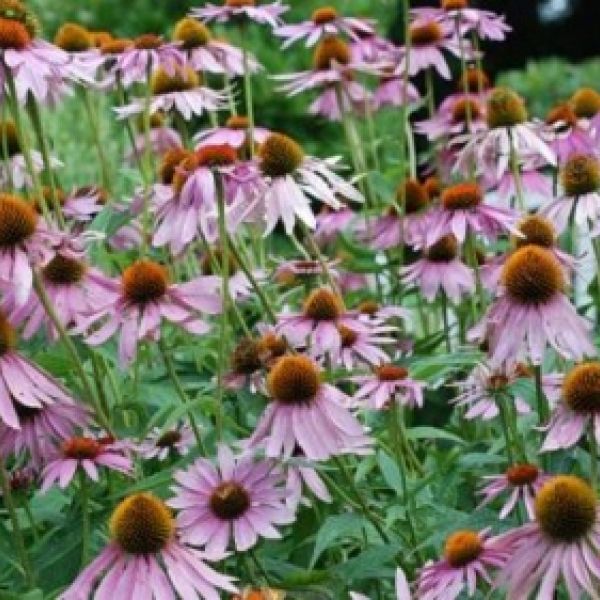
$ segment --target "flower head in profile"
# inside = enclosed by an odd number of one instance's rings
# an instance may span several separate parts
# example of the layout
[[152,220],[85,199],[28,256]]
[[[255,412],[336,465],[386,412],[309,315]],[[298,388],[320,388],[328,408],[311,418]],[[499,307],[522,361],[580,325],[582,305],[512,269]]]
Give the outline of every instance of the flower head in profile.
[[323,37],[330,35],[340,35],[344,34],[351,38],[358,39],[360,35],[365,36],[374,34],[373,22],[357,18],[340,15],[333,6],[321,6],[313,11],[311,19],[300,23],[280,26],[273,32],[278,36],[284,39],[283,48],[287,48],[298,41],[304,40],[307,47],[313,46]]
[[[195,135],[194,140],[197,145],[197,149],[207,146],[220,145],[226,145],[236,149],[239,152],[246,150],[249,143],[249,121],[246,116],[236,115],[229,118],[223,126],[203,130]],[[263,144],[271,133],[268,129],[261,127],[254,126],[253,131],[253,139],[258,145]]]
[[100,51],[96,46],[93,34],[84,27],[76,23],[68,22],[62,25],[58,30],[54,38],[54,44],[69,55],[70,60],[68,64],[73,79],[82,84],[90,87],[95,85],[97,72],[104,60]]
[[165,598],[173,598],[177,595],[193,599],[219,598],[219,588],[233,594],[237,592],[231,577],[220,574],[205,562],[224,558],[191,548],[181,541],[177,524],[170,510],[160,498],[148,493],[140,493],[128,496],[117,505],[109,521],[110,542],[101,552],[79,575],[71,585],[61,596],[61,600],[80,600],[84,598],[94,598],[99,600],[107,594],[131,593],[132,597],[155,597],[160,594]]
[[400,405],[415,408],[423,407],[423,398],[424,384],[411,378],[407,368],[391,363],[374,366],[372,375],[358,376],[352,377],[349,379],[360,386],[352,398],[360,405],[364,403],[370,408],[376,410],[383,410],[389,408],[394,402]]
[[475,288],[475,280],[472,270],[460,260],[459,247],[456,238],[453,234],[446,234],[423,252],[423,256],[411,264],[406,266],[401,269],[403,283],[407,285],[416,284],[425,298],[432,302],[441,291],[454,302],[459,302],[462,295],[466,295],[473,292]]
[[218,314],[221,309],[221,301],[218,291],[218,279],[213,277],[200,277],[183,284],[170,284],[167,269],[160,264],[148,259],[140,259],[125,269],[119,280],[110,280],[110,286],[102,295],[95,299],[94,308],[92,312],[79,320],[77,331],[86,334],[85,342],[93,346],[102,344],[120,330],[119,356],[123,365],[129,364],[135,357],[138,343],[145,339],[158,340],[160,336],[160,327],[163,319],[175,324],[192,334],[201,335],[207,332],[210,326],[199,317],[199,313]]
[[260,147],[258,161],[264,184],[252,208],[252,213],[256,220],[261,219],[265,224],[265,235],[271,233],[279,221],[283,221],[286,233],[291,234],[298,219],[311,229],[316,228],[316,220],[310,205],[312,199],[316,199],[336,210],[342,207],[339,197],[355,202],[363,202],[363,196],[353,187],[332,170],[338,162],[337,158],[323,160],[305,155],[301,146],[293,139],[283,134],[272,133]]
[[261,0],[223,0],[222,5],[220,6],[207,2],[203,7],[192,10],[191,15],[205,22],[216,21],[217,23],[238,22],[246,20],[250,20],[260,24],[269,25],[273,30],[282,25],[281,16],[288,10],[288,6],[281,4],[280,0],[270,3],[262,3]]
[[282,472],[272,460],[256,461],[251,454],[236,458],[227,446],[220,445],[218,449],[217,466],[205,459],[199,459],[186,470],[176,472],[174,476],[177,485],[172,488],[176,495],[167,504],[179,510],[178,522],[182,540],[195,546],[206,546],[207,553],[222,554],[230,545],[242,553],[256,545],[260,537],[278,539],[282,536],[275,527],[292,523],[296,515],[285,505],[286,491]]
[[427,598],[431,600],[454,600],[464,592],[471,598],[475,593],[479,578],[491,585],[492,581],[492,572],[503,566],[509,557],[509,549],[496,538],[490,537],[490,533],[487,529],[479,532],[469,530],[459,530],[448,536],[445,543],[443,557],[436,562],[427,562],[420,571],[417,582],[417,598]]
[[555,224],[559,232],[563,231],[567,226],[571,213],[576,224],[585,231],[589,226],[589,224],[596,225],[600,215],[600,161],[595,153],[588,154],[574,154],[565,162],[560,172],[560,177],[562,193],[559,198],[552,200],[541,208],[540,212]]
[[346,408],[348,397],[332,385],[321,382],[321,370],[313,360],[304,355],[285,355],[275,362],[268,375],[267,386],[271,401],[261,417],[249,441],[249,447],[264,447],[267,456],[289,458],[299,448],[308,460],[326,460],[330,457],[348,453],[360,454],[368,452],[372,442],[357,419]]
[[349,327],[341,324],[338,328],[341,338],[341,345],[338,355],[333,357],[334,362],[343,365],[346,370],[350,371],[355,367],[361,365],[376,365],[385,363],[389,361],[389,354],[382,348],[393,345],[396,341],[392,334],[396,331],[396,327],[388,325],[372,325],[366,321]]
[[42,473],[42,482],[41,489],[43,493],[55,484],[64,489],[69,485],[76,473],[80,470],[95,482],[99,480],[98,468],[103,467],[120,472],[126,475],[131,475],[133,471],[133,466],[130,458],[126,456],[120,446],[91,437],[83,436],[77,436],[63,440],[56,455],[49,459]]
[[474,170],[478,174],[493,173],[498,180],[509,170],[511,155],[543,158],[547,164],[556,165],[556,154],[540,136],[537,126],[528,121],[528,113],[523,99],[511,89],[503,87],[496,87],[488,95],[485,114],[488,127],[483,130],[455,138],[455,143],[464,144],[456,159],[455,170],[467,175]]
[[507,589],[507,597],[512,600],[528,598],[537,591],[539,598],[550,598],[558,592],[560,579],[564,582],[569,598],[580,598],[584,592],[594,598],[600,584],[600,561],[597,550],[600,544],[600,520],[596,493],[584,480],[572,475],[559,475],[548,480],[538,492],[534,502],[535,521],[524,525],[501,536],[501,544],[511,549],[508,559],[502,568],[498,583]]
[[541,364],[547,347],[551,346],[563,357],[576,361],[596,353],[589,335],[591,324],[579,315],[564,293],[566,283],[562,266],[549,250],[533,245],[527,245],[514,252],[505,263],[501,279],[502,283],[497,299],[488,310],[482,321],[469,334],[471,340],[487,341],[490,353],[490,361],[495,366],[517,362],[524,358],[536,364]]
[[193,431],[189,426],[180,424],[168,429],[155,427],[146,437],[137,450],[144,459],[157,459],[162,461],[174,456],[186,456],[190,450],[196,443]]
[[535,465],[526,463],[512,465],[502,474],[484,476],[485,484],[479,491],[483,498],[480,506],[486,505],[494,501],[502,495],[508,492],[508,496],[499,514],[499,519],[506,519],[522,502],[531,521],[535,519],[534,501],[537,494],[549,477],[545,474]]
[[[207,112],[213,112],[226,107],[226,94],[202,85],[201,77],[190,66],[174,66],[170,73],[165,67],[158,67],[153,73],[150,81],[150,85],[153,96],[150,102],[150,113],[174,111],[188,121],[194,117],[200,117]],[[143,114],[146,108],[146,101],[142,97],[133,100],[128,104],[114,109],[120,119]]]

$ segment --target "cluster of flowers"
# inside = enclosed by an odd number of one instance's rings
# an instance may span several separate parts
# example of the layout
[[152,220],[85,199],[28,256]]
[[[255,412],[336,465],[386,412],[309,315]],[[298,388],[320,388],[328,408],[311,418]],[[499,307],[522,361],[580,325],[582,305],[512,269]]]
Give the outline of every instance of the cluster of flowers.
[[[544,121],[530,119],[523,99],[511,89],[492,86],[482,67],[481,42],[502,41],[511,29],[500,16],[470,7],[467,0],[441,0],[440,6],[413,10],[406,14],[405,46],[399,47],[378,35],[375,21],[344,16],[328,6],[317,9],[308,22],[285,24],[286,5],[239,0],[201,6],[175,24],[170,41],[150,33],[128,40],[65,23],[51,44],[41,39],[35,15],[20,0],[0,0],[1,99],[12,119],[0,123],[0,486],[26,583],[34,588],[34,575],[13,497],[47,492],[54,485],[77,493],[83,518],[83,569],[59,598],[219,598],[221,591],[239,595],[238,574],[226,576],[216,564],[252,550],[261,540],[284,537],[302,507],[337,502],[362,513],[385,544],[393,539],[348,470],[389,439],[401,474],[408,559],[400,559],[395,584],[397,599],[445,600],[498,588],[514,599],[551,598],[562,588],[573,598],[596,596],[600,581],[600,515],[597,494],[597,445],[600,441],[600,368],[591,331],[600,309],[600,94],[586,87],[553,109]],[[518,528],[451,531],[439,560],[421,560],[425,545],[406,477],[423,471],[421,450],[406,433],[406,411],[423,408],[429,384],[411,372],[421,337],[443,358],[472,345],[481,357],[452,400],[458,419],[501,422],[508,468],[482,481],[480,509],[506,496],[497,521],[519,518]],[[249,51],[216,37],[209,26],[230,25],[243,33],[251,23],[266,25],[285,50],[301,41],[314,52],[313,67],[305,72],[273,76],[282,93],[317,93],[309,113],[342,125],[355,174],[344,178],[341,158],[310,157],[295,139],[255,123],[251,80],[265,69]],[[75,93],[83,99],[96,139],[101,182],[63,192],[56,176],[64,162],[52,156],[41,113]],[[162,362],[181,406],[180,419],[127,436],[118,416],[122,403],[116,374],[137,380],[141,364],[153,369]],[[131,148],[124,160],[139,170],[140,184],[130,198],[115,199],[115,174],[100,139],[94,93],[106,94],[115,104],[112,118],[124,126]],[[218,359],[207,388],[216,400],[211,418],[200,415],[179,375],[173,354],[190,335],[196,345],[218,343]],[[122,498],[111,513],[108,544],[89,562],[90,485],[102,503],[114,498],[112,483],[140,479],[145,468],[169,473],[170,496],[162,500],[152,484]],[[383,154],[376,138],[376,115],[387,110],[401,115],[398,192],[387,197],[372,184]],[[76,377],[51,375],[27,357],[26,341],[40,338],[63,346]],[[576,446],[587,453],[590,480],[552,470],[543,455]],[[456,91],[436,106],[433,76],[452,79],[451,59],[461,67]],[[363,244],[373,263],[361,272],[345,268],[340,246],[353,249]],[[273,267],[265,255],[279,238],[300,254]],[[243,393],[267,401],[261,415],[234,415]],[[418,164],[412,132],[428,142],[423,162]],[[515,389],[524,380],[533,382],[537,405]],[[245,115],[238,114],[237,87],[243,78]],[[360,135],[360,120],[372,135],[369,145]],[[389,427],[380,430],[379,414],[389,416]],[[205,116],[211,126],[191,130]],[[590,270],[597,279],[587,297]],[[335,481],[344,475],[349,495]],[[367,597],[346,589],[352,599]]]

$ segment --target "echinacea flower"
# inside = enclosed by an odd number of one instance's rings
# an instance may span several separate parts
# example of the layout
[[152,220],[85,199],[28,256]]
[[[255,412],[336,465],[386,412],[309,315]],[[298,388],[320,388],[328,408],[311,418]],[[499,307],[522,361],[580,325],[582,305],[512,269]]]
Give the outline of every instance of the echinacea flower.
[[58,30],[54,38],[54,44],[69,55],[70,60],[68,66],[72,78],[85,86],[93,86],[96,81],[96,76],[98,69],[102,64],[104,60],[99,50],[95,45],[93,35],[85,28],[75,23],[67,22],[62,25]]
[[281,219],[287,234],[292,234],[297,218],[312,230],[316,227],[316,220],[310,205],[311,198],[317,199],[336,210],[342,207],[339,197],[360,203],[364,201],[362,196],[354,187],[331,170],[339,160],[335,158],[323,160],[305,155],[299,144],[287,136],[277,133],[272,133],[261,146],[259,152],[259,167],[265,184],[252,208],[252,214],[258,214],[265,224],[265,235],[270,234]]
[[454,600],[464,592],[470,597],[474,596],[479,578],[491,586],[492,582],[492,572],[504,565],[509,557],[510,549],[497,538],[491,537],[488,529],[479,532],[468,530],[460,530],[453,533],[445,540],[444,557],[436,562],[430,561],[423,566],[418,575],[416,597],[431,600]]
[[15,100],[24,105],[31,98],[42,104],[51,104],[69,91],[65,81],[70,77],[69,56],[66,52],[38,37],[38,26],[37,19],[29,7],[17,0],[12,1],[0,7],[0,46],[3,58],[0,68],[0,80],[2,84],[2,96],[10,86],[5,85],[12,80],[16,94]]
[[149,493],[139,493],[125,497],[114,511],[109,523],[111,541],[102,551],[78,576],[68,589],[60,595],[60,600],[103,599],[107,594],[116,597],[126,595],[132,598],[142,598],[159,597],[173,599],[176,595],[193,600],[215,600],[219,597],[218,588],[233,593],[237,592],[231,577],[220,574],[204,561],[218,560],[224,557],[191,548],[180,540],[180,533],[172,513],[162,500]]
[[374,33],[373,23],[366,20],[340,15],[333,6],[322,6],[313,11],[311,19],[300,23],[281,26],[274,30],[274,34],[284,39],[283,48],[284,50],[298,41],[305,39],[307,48],[313,46],[324,36],[345,34],[351,38],[358,38],[359,34],[370,35]]
[[350,234],[354,226],[354,221],[358,218],[356,213],[350,206],[343,207],[338,210],[332,210],[325,204],[316,216],[316,229],[314,233],[315,241],[322,246],[333,242],[339,237],[342,232]]
[[334,363],[343,365],[346,370],[350,371],[359,364],[376,365],[389,361],[389,356],[381,347],[394,344],[396,339],[390,335],[396,331],[395,327],[387,325],[372,325],[366,321],[362,323],[356,323],[350,327],[343,325],[338,326],[341,338],[341,346],[338,354],[331,356]]
[[[89,266],[85,258],[85,252],[78,246],[79,240],[65,238],[63,244],[50,253],[39,265],[40,275],[46,294],[52,303],[56,316],[66,329],[75,325],[93,310],[94,302],[110,289],[110,280],[99,271]],[[24,325],[22,336],[26,340],[31,338],[41,329],[45,329],[49,338],[53,341],[58,340],[59,334],[52,320],[48,315],[37,293],[33,290],[24,304],[18,302],[15,294],[9,292],[2,301],[1,307],[15,326]]]
[[536,465],[524,463],[511,465],[504,473],[497,475],[484,475],[485,485],[477,492],[484,497],[479,507],[489,504],[506,492],[509,494],[499,514],[499,519],[504,519],[508,516],[518,507],[521,501],[524,505],[530,520],[535,520],[535,512],[534,505],[535,497],[549,477],[542,472]]
[[456,160],[455,170],[467,175],[474,169],[477,174],[495,173],[496,179],[500,179],[509,169],[511,156],[539,156],[552,166],[556,165],[556,157],[553,151],[541,138],[535,125],[527,121],[528,113],[522,98],[509,88],[496,87],[488,96],[485,112],[488,128],[483,130],[455,138],[456,143],[465,143]]
[[352,311],[347,311],[339,294],[325,287],[313,290],[305,300],[302,313],[286,313],[279,315],[276,330],[283,336],[296,348],[307,348],[312,357],[319,357],[329,353],[334,356],[338,355],[342,346],[342,334],[339,327],[354,328],[358,331],[365,331],[365,324],[359,320],[357,314]]
[[132,475],[133,467],[131,460],[123,452],[121,448],[108,442],[90,437],[79,436],[63,440],[58,451],[55,456],[49,459],[42,473],[41,490],[43,494],[55,484],[64,489],[68,486],[77,472],[81,470],[93,481],[99,481],[98,467],[104,467],[128,475]]
[[455,236],[458,243],[463,244],[468,234],[473,235],[480,235],[491,242],[504,233],[511,232],[518,234],[514,229],[519,217],[518,213],[510,209],[490,205],[484,201],[484,192],[476,182],[466,182],[453,185],[443,190],[439,207],[434,208],[429,214],[424,242],[426,246],[431,246],[444,236],[451,234]]
[[360,454],[368,452],[372,442],[359,422],[346,408],[348,397],[332,385],[321,382],[321,371],[313,360],[303,355],[285,355],[275,362],[268,375],[267,386],[271,401],[263,413],[249,441],[249,447],[264,447],[267,456],[289,458],[299,448],[309,460],[325,460],[340,454]]
[[162,461],[173,456],[186,456],[189,452],[196,442],[192,429],[186,425],[176,425],[178,426],[167,429],[156,427],[150,432],[139,446],[138,451],[141,456],[146,460],[155,459]]
[[350,380],[358,384],[360,388],[354,393],[353,400],[360,404],[366,403],[369,408],[376,410],[384,410],[394,403],[412,408],[421,408],[423,404],[423,394],[424,384],[413,379],[409,375],[409,371],[404,367],[389,363],[374,367],[372,375],[350,377]]
[[340,275],[338,268],[338,260],[325,261],[326,271],[320,261],[301,259],[294,259],[290,260],[286,260],[278,264],[272,276],[276,282],[282,285],[314,284],[320,278],[327,277],[327,273],[335,281],[339,281]]
[[212,277],[199,277],[184,284],[173,284],[169,282],[167,270],[162,265],[147,259],[139,259],[124,270],[119,280],[111,280],[106,292],[96,299],[93,311],[85,317],[80,319],[77,328],[78,333],[87,332],[85,340],[89,345],[96,346],[102,344],[120,329],[119,356],[122,364],[127,365],[135,358],[138,342],[147,339],[158,340],[160,336],[160,326],[164,318],[193,334],[202,335],[209,329],[209,325],[198,316],[199,313],[218,314],[221,309],[221,300],[219,296],[217,279]]
[[[236,115],[229,118],[226,122],[224,126],[207,129],[198,132],[194,137],[194,141],[197,145],[197,149],[207,146],[212,146],[227,145],[239,151],[244,149],[249,144],[249,121],[247,117]],[[265,142],[271,132],[266,128],[254,126],[253,131],[253,139],[259,145]]]
[[234,349],[231,358],[231,369],[225,376],[224,381],[226,386],[230,389],[242,389],[247,388],[254,393],[259,389],[263,380],[263,370],[265,366],[265,359],[267,356],[259,339],[248,337],[240,340]]
[[[186,64],[186,56],[177,43],[165,42],[160,36],[153,34],[142,34],[129,43],[124,44],[119,49],[113,44],[120,52],[113,53],[105,52],[111,60],[106,62],[105,67],[109,74],[103,85],[107,87],[112,86],[114,81],[118,80],[125,89],[138,82],[149,83],[149,78],[152,71],[164,72],[168,77],[174,77],[178,71],[184,68]],[[110,49],[107,44],[106,50]]]
[[416,284],[425,298],[432,302],[441,291],[450,299],[455,302],[459,302],[462,295],[471,294],[475,288],[475,278],[471,269],[460,260],[457,239],[452,233],[442,237],[426,250],[421,258],[401,269],[402,280],[405,285]]
[[26,452],[29,457],[29,464],[36,469],[41,469],[49,457],[54,455],[62,440],[72,437],[75,433],[76,429],[86,425],[89,415],[84,408],[71,402],[62,400],[36,407],[13,402],[13,406],[19,420],[20,429],[12,428],[0,421],[0,455],[4,457],[18,457]]
[[378,110],[386,106],[397,107],[414,104],[420,101],[421,97],[416,87],[411,82],[406,82],[402,71],[398,68],[394,68],[389,70],[386,69],[380,77],[379,84],[373,93],[372,100],[373,110]]
[[274,29],[278,27],[282,24],[281,15],[288,10],[287,6],[281,4],[280,0],[270,3],[263,4],[260,0],[223,0],[222,7],[208,2],[201,8],[192,9],[191,15],[205,22],[215,21],[218,23],[224,23],[232,21],[239,22],[240,19],[248,19],[254,21],[259,24],[264,24],[269,26]]
[[540,209],[540,213],[550,219],[556,226],[560,233],[567,227],[571,214],[576,225],[587,230],[590,224],[595,225],[600,217],[600,161],[595,154],[575,154],[568,159],[561,170],[560,175],[563,192],[562,196],[549,202]]
[[[244,60],[242,52],[227,42],[214,39],[212,33],[205,24],[191,17],[185,17],[175,24],[172,40],[180,46],[181,50],[185,53],[188,65],[196,72],[204,72],[226,74],[232,76],[244,74]],[[253,57],[246,56],[246,60],[254,63],[252,70],[257,70],[258,65]]]
[[600,362],[584,362],[572,368],[566,375],[563,382],[560,399],[545,429],[547,433],[541,451],[551,451],[563,448],[569,448],[576,444],[588,431],[595,436],[596,440],[600,440]]
[[19,197],[6,194],[0,194],[0,287],[4,292],[9,291],[14,295],[15,305],[22,305],[27,299],[32,289],[33,283],[33,267],[42,260],[45,253],[45,244],[50,236],[43,221],[39,217],[32,206]]
[[56,381],[34,364],[16,352],[16,334],[5,315],[0,312],[0,420],[9,427],[15,429],[20,429],[20,422],[19,411],[27,411],[31,409],[41,409],[46,406],[57,404],[74,405],[75,401],[71,394]]
[[180,134],[172,127],[168,126],[162,113],[154,113],[150,118],[150,130],[146,132],[144,123],[140,123],[140,131],[136,135],[133,141],[131,150],[126,154],[126,160],[130,163],[137,162],[149,152],[152,155],[161,158],[168,152],[173,149],[182,147],[183,143]]
[[537,365],[541,364],[546,347],[550,344],[562,357],[578,361],[587,356],[595,355],[596,351],[588,336],[592,324],[579,316],[564,293],[565,283],[564,271],[554,256],[549,250],[533,245],[527,245],[514,252],[505,263],[502,275],[502,285],[497,299],[488,310],[481,323],[469,333],[470,340],[488,341],[491,362],[495,365],[517,361],[524,356]]
[[537,598],[552,598],[558,592],[560,580],[564,581],[569,598],[580,598],[584,592],[593,598],[597,596],[597,591],[600,584],[600,561],[597,550],[600,545],[600,522],[596,492],[584,481],[578,477],[570,475],[559,475],[548,480],[537,494],[534,505],[535,521],[524,525],[501,536],[501,544],[510,548],[510,552],[499,576],[498,584],[507,588],[507,599],[514,600],[528,598],[537,591]]
[[312,463],[306,459],[301,450],[297,449],[293,457],[285,462],[286,483],[285,485],[287,493],[286,498],[286,505],[295,511],[301,502],[310,506],[310,501],[302,495],[305,486],[316,498],[322,502],[329,503],[333,501],[325,483],[321,478]]
[[600,94],[594,89],[587,87],[582,87],[577,90],[571,98],[569,103],[583,128],[587,128],[591,136],[597,141],[600,139]]
[[251,454],[236,458],[227,446],[219,444],[216,467],[210,460],[198,459],[186,471],[177,471],[174,476],[177,485],[172,488],[175,496],[168,501],[168,505],[179,510],[178,521],[182,540],[195,546],[205,546],[208,553],[221,554],[231,545],[241,553],[253,547],[260,537],[279,539],[281,535],[275,526],[287,525],[293,522],[295,515],[285,504],[286,493],[282,471],[272,460],[256,460]]
[[[207,112],[213,112],[227,107],[226,96],[223,92],[217,91],[202,85],[199,75],[190,67],[182,67],[176,66],[170,74],[165,68],[159,68],[153,72],[150,82],[150,86],[153,94],[149,104],[150,113],[175,111],[187,121],[195,116],[199,117]],[[114,109],[120,119],[143,114],[147,106],[146,100],[142,98],[135,98],[128,104]]]

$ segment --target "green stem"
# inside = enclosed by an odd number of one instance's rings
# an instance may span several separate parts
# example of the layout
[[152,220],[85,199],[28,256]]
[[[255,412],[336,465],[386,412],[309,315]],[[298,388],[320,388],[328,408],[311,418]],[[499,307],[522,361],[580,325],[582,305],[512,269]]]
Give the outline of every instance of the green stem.
[[446,294],[442,289],[441,296],[441,307],[445,338],[446,346],[446,350],[449,355],[452,351],[451,346],[451,342],[449,322],[448,315],[448,302]]
[[[542,369],[541,365],[534,365],[534,373],[536,396],[536,401],[539,423],[541,427],[548,421],[548,409],[546,400],[544,396],[542,381]],[[544,468],[547,469],[548,465],[547,454],[542,454],[542,460]]]
[[521,211],[525,211],[525,199],[518,154],[516,150],[511,130],[509,129],[510,152],[510,156],[509,156],[511,172],[514,180],[516,192],[517,206]]
[[80,470],[79,475],[80,489],[79,487],[82,516],[82,544],[81,565],[82,567],[86,565],[89,559],[90,539],[90,528],[89,505],[89,492],[87,482],[87,477],[84,471]]
[[[162,337],[161,337],[158,342],[159,349],[169,376],[174,386],[176,393],[183,405],[188,405],[190,401],[184,388],[177,374],[173,360],[169,351]],[[190,409],[187,414],[193,432],[199,449],[203,456],[207,455],[197,423]]]
[[508,466],[511,466],[515,464],[514,454],[512,448],[513,445],[510,436],[508,417],[506,413],[506,408],[504,400],[501,396],[497,396],[495,400],[499,411],[500,419],[505,439],[505,446],[508,462]]
[[[255,137],[254,132],[255,124],[253,98],[252,87],[252,76],[249,65],[249,58],[245,43],[243,45],[244,93],[246,108],[246,116],[248,120],[248,141],[251,159],[253,158],[255,153],[254,142]],[[244,29],[242,26],[242,34],[244,33]]]
[[8,513],[12,528],[12,536],[20,562],[26,584],[32,590],[35,586],[35,579],[30,560],[26,547],[23,535],[21,530],[8,475],[3,458],[0,456],[0,488],[2,491],[3,501]]

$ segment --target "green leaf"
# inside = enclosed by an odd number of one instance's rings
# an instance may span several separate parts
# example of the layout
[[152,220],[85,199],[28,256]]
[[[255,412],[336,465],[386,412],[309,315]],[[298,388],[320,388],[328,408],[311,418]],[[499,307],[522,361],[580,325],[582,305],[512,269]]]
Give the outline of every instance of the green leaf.
[[430,440],[437,439],[455,442],[462,445],[466,444],[465,440],[456,435],[444,430],[428,426],[420,426],[409,429],[407,433],[408,438],[412,440]]
[[313,568],[322,553],[333,545],[333,543],[343,538],[351,537],[358,538],[365,524],[364,518],[351,512],[346,514],[329,516],[317,534],[313,554],[310,563],[310,568]]

